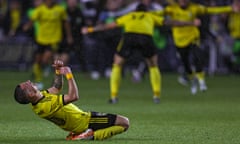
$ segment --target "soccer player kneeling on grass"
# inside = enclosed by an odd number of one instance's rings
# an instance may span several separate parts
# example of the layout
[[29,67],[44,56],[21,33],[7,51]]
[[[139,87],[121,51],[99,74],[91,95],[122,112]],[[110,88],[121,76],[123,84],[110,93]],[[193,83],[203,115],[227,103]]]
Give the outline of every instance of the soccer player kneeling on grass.
[[[17,85],[15,89],[14,96],[16,101],[21,104],[28,104],[30,103],[33,110],[39,117],[43,118],[52,122],[61,128],[65,130],[70,132],[66,139],[69,140],[101,140],[109,138],[114,135],[119,134],[127,130],[129,126],[129,122],[128,118],[120,115],[99,113],[100,112],[85,112],[81,110],[71,102],[77,101],[79,97],[78,92],[78,88],[75,81],[74,77],[71,71],[70,67],[64,66],[62,61],[58,60],[55,60],[53,65],[56,71],[56,75],[52,86],[46,90],[41,91],[30,81],[23,82]],[[62,88],[63,84],[63,76],[64,74],[68,82],[68,94],[58,94]]]

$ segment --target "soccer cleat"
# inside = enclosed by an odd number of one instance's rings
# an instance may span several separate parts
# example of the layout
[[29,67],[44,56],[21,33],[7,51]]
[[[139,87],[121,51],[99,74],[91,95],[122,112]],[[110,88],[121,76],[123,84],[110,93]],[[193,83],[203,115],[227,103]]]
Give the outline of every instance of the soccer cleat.
[[111,100],[110,98],[108,102],[111,104],[115,104],[118,103],[118,98],[111,98]]
[[179,76],[178,79],[178,81],[181,85],[186,86],[190,85],[189,84],[189,79],[185,76],[181,75],[183,76]]
[[160,101],[159,97],[154,96],[153,98],[153,102],[156,104],[159,104],[160,102]]
[[195,95],[197,93],[198,87],[197,89],[198,83],[198,82],[196,78],[194,78],[191,82],[191,94]]
[[87,129],[86,131],[80,134],[78,134],[70,133],[66,138],[66,140],[93,140],[94,136],[94,131],[91,129]]

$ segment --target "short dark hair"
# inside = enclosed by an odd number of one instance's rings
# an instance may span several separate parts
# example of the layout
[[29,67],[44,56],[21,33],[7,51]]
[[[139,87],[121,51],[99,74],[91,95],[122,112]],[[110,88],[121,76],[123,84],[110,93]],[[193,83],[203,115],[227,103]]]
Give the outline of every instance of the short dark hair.
[[140,2],[137,6],[135,11],[141,11],[146,12],[147,10],[147,6],[145,4],[141,3]]
[[25,91],[19,86],[21,85],[17,85],[14,92],[14,97],[17,102],[21,104],[28,104],[29,102],[29,100],[27,99]]

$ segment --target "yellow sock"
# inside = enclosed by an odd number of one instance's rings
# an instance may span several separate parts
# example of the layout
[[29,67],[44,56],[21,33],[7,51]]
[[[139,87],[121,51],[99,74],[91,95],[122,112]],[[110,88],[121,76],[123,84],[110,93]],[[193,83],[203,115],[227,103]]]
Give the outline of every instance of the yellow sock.
[[38,63],[34,63],[33,65],[33,69],[34,81],[37,82],[41,82],[42,80],[42,76],[43,78],[42,74],[42,70],[41,67]]
[[203,81],[205,78],[205,73],[203,72],[198,72],[197,71],[196,76],[199,81]]
[[110,79],[110,83],[111,97],[112,99],[116,98],[119,90],[119,87],[121,79],[121,67],[118,65],[114,64],[112,70],[111,76]]
[[150,76],[150,80],[153,92],[155,97],[160,97],[161,87],[161,76],[160,71],[158,67],[151,67],[149,68]]
[[119,134],[125,131],[124,127],[120,126],[114,126],[107,128],[98,130],[94,132],[94,140],[102,140],[112,137],[114,135],[115,135]]

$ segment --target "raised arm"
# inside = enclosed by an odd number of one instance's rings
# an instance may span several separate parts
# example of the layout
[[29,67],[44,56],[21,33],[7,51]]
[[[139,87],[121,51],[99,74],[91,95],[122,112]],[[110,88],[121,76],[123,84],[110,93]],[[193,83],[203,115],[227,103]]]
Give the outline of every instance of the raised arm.
[[195,19],[194,21],[188,22],[179,21],[173,20],[165,20],[164,23],[165,25],[174,26],[200,26],[201,24],[201,23],[200,19]]
[[78,100],[79,96],[78,93],[78,89],[74,78],[71,70],[70,67],[64,66],[63,62],[60,60],[55,60],[53,65],[52,65],[55,69],[55,78],[52,87],[51,86],[48,90],[48,92],[54,94],[58,94],[61,90],[63,86],[63,75],[65,76],[68,82],[68,93],[66,94],[64,94],[64,104],[67,104],[72,102]]
[[86,34],[95,32],[107,30],[112,29],[118,27],[118,25],[114,22],[107,24],[100,24],[94,27],[83,27],[81,30],[82,34]]
[[68,82],[68,93],[66,94],[64,94],[64,104],[66,104],[70,103],[79,99],[78,90],[78,88],[74,78],[71,70],[70,67],[61,67],[60,69],[60,73],[65,75],[66,78]]
[[48,89],[49,94],[50,93],[57,94],[62,90],[63,84],[63,74],[60,73],[60,68],[64,66],[63,62],[60,60],[55,60],[53,65],[52,65],[55,69],[55,75],[52,87]]

